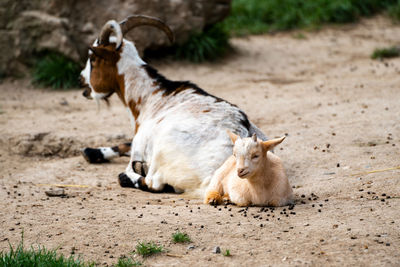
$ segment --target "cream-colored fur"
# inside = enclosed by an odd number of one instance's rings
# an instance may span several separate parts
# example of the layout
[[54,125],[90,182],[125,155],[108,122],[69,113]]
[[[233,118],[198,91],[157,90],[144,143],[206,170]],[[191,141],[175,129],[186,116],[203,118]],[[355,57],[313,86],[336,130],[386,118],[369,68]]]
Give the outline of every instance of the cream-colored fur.
[[279,157],[269,151],[284,140],[284,137],[267,141],[259,141],[255,135],[250,138],[241,138],[230,132],[228,132],[234,145],[233,153],[214,174],[208,187],[205,194],[204,203],[215,205],[224,202],[230,202],[239,206],[283,206],[293,203],[293,191],[285,174],[282,162]]

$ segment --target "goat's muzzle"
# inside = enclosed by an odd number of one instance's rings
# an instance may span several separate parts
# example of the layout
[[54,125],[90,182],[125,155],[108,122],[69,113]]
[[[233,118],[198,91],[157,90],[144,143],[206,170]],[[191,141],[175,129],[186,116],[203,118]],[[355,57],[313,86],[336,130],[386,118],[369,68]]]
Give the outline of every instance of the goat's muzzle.
[[248,169],[246,168],[238,168],[237,171],[237,175],[241,178],[246,178],[246,176],[250,173]]
[[88,99],[92,99],[91,94],[91,90],[88,84],[85,82],[83,77],[81,75],[79,78],[79,82],[80,88],[84,89],[84,90],[82,94],[82,95]]
[[90,88],[88,87],[86,87],[83,92],[82,95],[88,99],[92,99],[90,91]]

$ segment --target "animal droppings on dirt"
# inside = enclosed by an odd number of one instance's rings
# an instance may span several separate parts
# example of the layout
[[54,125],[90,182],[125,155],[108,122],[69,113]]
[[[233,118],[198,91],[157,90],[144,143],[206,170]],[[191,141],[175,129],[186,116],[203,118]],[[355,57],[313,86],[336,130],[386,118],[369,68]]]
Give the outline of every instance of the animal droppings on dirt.
[[[400,36],[400,28],[379,16],[356,24],[334,27],[327,26],[317,33],[309,33],[307,43],[292,42],[292,32],[231,39],[232,45],[241,52],[232,59],[224,60],[223,67],[210,64],[196,66],[183,62],[153,62],[168,77],[193,80],[211,93],[241,107],[255,124],[269,136],[293,132],[276,152],[283,161],[295,195],[296,212],[289,206],[275,208],[221,206],[214,208],[201,204],[201,199],[186,200],[186,196],[173,194],[156,194],[118,187],[116,175],[125,169],[130,158],[118,158],[105,165],[89,165],[79,154],[81,147],[112,146],[131,141],[132,134],[125,109],[115,96],[111,98],[112,106],[96,112],[95,102],[83,99],[77,91],[32,90],[27,80],[3,81],[0,85],[1,126],[0,143],[1,187],[0,198],[2,216],[0,228],[6,230],[0,239],[1,250],[8,252],[10,244],[18,244],[23,227],[26,248],[33,244],[40,244],[52,249],[63,243],[60,253],[67,255],[71,252],[99,265],[114,266],[121,255],[130,255],[136,241],[153,239],[163,245],[172,255],[183,248],[170,242],[170,230],[186,230],[196,246],[193,251],[184,249],[179,258],[163,254],[147,259],[145,264],[150,266],[179,264],[183,266],[224,265],[247,266],[250,254],[252,265],[282,265],[283,258],[286,265],[371,265],[396,265],[400,260],[399,253],[395,250],[398,225],[393,219],[398,217],[399,191],[398,170],[350,176],[354,174],[398,166],[398,141],[399,131],[394,119],[399,112],[398,97],[400,61],[396,59],[377,64],[367,57],[378,46],[392,44],[396,36]],[[68,194],[77,194],[77,199],[48,197],[38,183],[88,185],[94,194],[87,194],[83,188],[65,189]],[[217,245],[206,241],[218,240],[222,255],[226,248],[236,251],[234,257],[227,258],[210,252]],[[279,80],[302,80],[294,83],[251,82],[266,76]],[[108,246],[118,240],[118,252]],[[68,100],[68,105],[60,106],[62,98]],[[255,239],[258,246],[251,246]],[[386,235],[379,232],[385,228]]]

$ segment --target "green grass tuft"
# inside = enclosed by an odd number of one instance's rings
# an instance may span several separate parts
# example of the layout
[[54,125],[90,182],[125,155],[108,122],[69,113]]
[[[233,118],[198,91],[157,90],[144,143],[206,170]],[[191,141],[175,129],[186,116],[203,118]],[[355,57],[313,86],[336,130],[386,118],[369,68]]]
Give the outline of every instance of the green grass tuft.
[[227,249],[223,252],[223,256],[230,257],[231,256],[230,251],[231,250]]
[[[231,14],[223,21],[205,30],[201,33],[194,33],[185,44],[176,46],[173,50],[176,58],[188,60],[194,62],[212,61],[224,56],[229,49],[229,39],[231,35],[238,36],[304,28],[315,29],[326,23],[348,23],[357,21],[361,16],[370,16],[382,11],[387,10],[391,17],[396,18],[400,21],[400,0],[233,0]],[[303,36],[299,36],[299,40]]]
[[36,250],[32,247],[29,249],[25,249],[23,243],[23,234],[21,241],[17,247],[14,249],[10,243],[10,250],[8,253],[4,252],[0,252],[0,266],[4,266],[35,267],[76,267],[95,266],[95,263],[86,263],[82,262],[79,258],[77,259],[71,256],[67,258],[62,255],[57,255],[56,250],[48,250],[45,248],[39,246]]
[[148,257],[152,255],[160,253],[164,251],[164,248],[160,245],[158,245],[152,242],[138,242],[137,246],[136,247],[136,253],[144,257]]
[[379,49],[375,49],[372,55],[371,56],[372,59],[377,59],[390,58],[399,57],[400,55],[400,47],[394,46],[392,47]]
[[64,56],[60,54],[53,52],[48,52],[39,58],[34,66],[33,77],[33,83],[37,85],[47,87],[51,87],[55,89],[63,89],[76,88],[80,86],[78,80],[81,68],[79,64]]
[[231,14],[223,23],[227,30],[235,35],[259,34],[271,31],[284,30],[288,30],[298,28],[314,28],[326,23],[347,23],[356,21],[362,16],[369,16],[391,7],[400,1],[396,0],[267,0],[233,0]]
[[116,267],[129,267],[142,266],[142,263],[138,261],[135,261],[131,258],[120,258],[115,266]]
[[176,58],[181,59],[192,61],[197,63],[207,61],[213,61],[224,56],[226,52],[229,48],[229,40],[230,36],[229,33],[224,26],[220,23],[218,23],[200,33],[195,33],[191,35],[187,41],[183,44],[175,47],[174,52]]
[[178,231],[179,232],[177,232],[173,234],[172,233],[172,238],[174,243],[180,243],[191,242],[191,240],[190,238],[186,233],[182,233]]

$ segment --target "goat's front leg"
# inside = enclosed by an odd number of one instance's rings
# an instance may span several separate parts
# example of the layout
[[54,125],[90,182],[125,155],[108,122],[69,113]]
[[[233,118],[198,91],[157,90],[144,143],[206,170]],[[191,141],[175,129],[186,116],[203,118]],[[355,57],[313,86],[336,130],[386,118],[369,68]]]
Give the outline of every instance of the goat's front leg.
[[134,138],[130,147],[130,160],[125,172],[119,174],[119,184],[123,187],[129,187],[141,189],[147,191],[148,189],[144,181],[144,177],[147,175],[148,169],[147,164],[144,162],[142,157],[143,153],[143,149],[137,141],[136,138]]
[[141,161],[134,161],[131,157],[131,159],[125,171],[125,172],[119,174],[119,183],[121,187],[129,187],[141,189],[147,191],[148,191],[148,188],[145,182],[145,177],[147,173],[148,169],[147,165],[145,162]]
[[156,172],[155,174],[150,168],[149,176],[148,174],[145,178],[145,183],[151,191],[156,192],[162,192],[166,184],[162,182],[161,176],[160,173]]
[[123,156],[129,156],[130,154],[131,147],[131,143],[125,143],[113,147],[85,148],[81,151],[82,155],[85,159],[87,161],[90,163],[102,163],[109,162],[110,159]]
[[227,204],[231,201],[228,192],[224,192],[224,183],[227,184],[227,177],[230,171],[234,168],[235,164],[235,159],[232,155],[223,163],[221,167],[216,170],[206,190],[204,198],[204,204],[216,205],[223,204],[221,203]]
[[214,175],[211,180],[209,186],[207,187],[204,199],[204,204],[217,205],[219,205],[226,201],[229,198],[228,194],[224,194],[223,190],[223,186],[221,182],[222,178],[217,175]]

